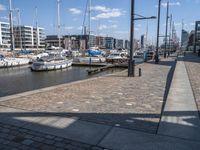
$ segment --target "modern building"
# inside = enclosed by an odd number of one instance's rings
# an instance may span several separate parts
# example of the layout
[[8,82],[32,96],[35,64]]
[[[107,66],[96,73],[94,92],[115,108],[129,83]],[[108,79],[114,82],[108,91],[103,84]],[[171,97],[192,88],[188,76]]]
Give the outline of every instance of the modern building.
[[130,41],[126,40],[124,42],[124,48],[126,49],[130,49]]
[[141,39],[140,44],[141,44],[141,48],[144,49],[145,45],[145,35],[141,35]]
[[196,52],[196,50],[200,48],[200,21],[196,21],[195,26],[195,37],[194,48],[194,52]]
[[[77,35],[68,35],[64,36],[64,48],[70,50],[80,49],[81,45],[80,47],[81,43],[81,36]],[[83,47],[83,49],[86,49],[86,47]]]
[[186,48],[188,45],[189,37],[189,33],[185,30],[183,28],[181,36],[181,47]]
[[114,49],[114,38],[112,37],[105,37],[105,48],[108,49]]
[[1,22],[0,23],[0,48],[9,48],[10,46],[11,41],[10,40],[10,27],[9,23]]
[[[96,36],[92,35],[90,35],[89,38],[89,47],[88,48],[92,47],[96,47]],[[88,35],[87,34],[87,36],[88,36]]]
[[63,48],[71,50],[75,50],[79,49],[83,51],[90,48],[91,47],[95,47],[96,45],[96,37],[93,35],[88,36],[90,35],[66,35],[65,37],[64,35],[63,42]]
[[44,28],[39,28],[41,27],[35,28],[31,26],[15,26],[14,29],[15,48],[22,49],[36,49],[38,47],[40,49],[44,49],[45,47],[45,37]]
[[117,49],[123,49],[124,48],[123,44],[123,40],[121,39],[114,39],[114,48]]
[[105,37],[101,36],[96,36],[96,46],[100,48],[101,49],[105,49]]
[[[48,35],[47,37],[46,35],[45,43],[46,47],[50,47],[54,46],[55,47],[59,47],[59,39],[57,35]],[[61,46],[62,47],[64,47],[64,38],[62,37],[60,38]]]
[[190,51],[194,51],[194,46],[195,36],[195,32],[196,31],[192,30],[189,35],[188,41],[188,45],[187,49]]

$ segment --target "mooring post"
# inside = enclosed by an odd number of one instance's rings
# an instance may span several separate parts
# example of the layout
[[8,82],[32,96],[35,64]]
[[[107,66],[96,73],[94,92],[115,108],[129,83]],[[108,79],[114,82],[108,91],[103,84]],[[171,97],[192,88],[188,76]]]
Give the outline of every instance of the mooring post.
[[142,71],[140,67],[139,69],[139,77],[143,76],[142,75]]

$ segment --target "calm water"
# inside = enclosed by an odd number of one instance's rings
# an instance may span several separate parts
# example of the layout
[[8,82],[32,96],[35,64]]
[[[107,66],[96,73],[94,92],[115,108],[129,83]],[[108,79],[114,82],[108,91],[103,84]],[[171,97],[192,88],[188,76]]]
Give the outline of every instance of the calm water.
[[73,67],[63,70],[52,71],[46,72],[32,72],[31,73],[30,68],[26,67],[21,67],[5,69],[0,69],[0,97],[6,96],[14,94],[33,90],[60,84],[81,80],[93,77],[100,76],[110,73],[113,73],[117,71],[121,71],[123,69],[111,69],[101,73],[93,75],[88,75],[86,70],[89,68],[85,67]]

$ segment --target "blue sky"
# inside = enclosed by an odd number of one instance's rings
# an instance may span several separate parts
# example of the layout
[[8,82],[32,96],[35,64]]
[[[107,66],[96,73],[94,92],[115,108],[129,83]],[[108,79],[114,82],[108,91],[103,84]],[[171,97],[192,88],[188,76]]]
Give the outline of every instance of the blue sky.
[[[93,34],[108,36],[113,36],[119,38],[125,39],[129,39],[130,12],[130,0],[92,0],[92,14],[91,12],[92,19],[91,23],[92,25],[91,30]],[[38,18],[39,26],[44,27],[47,35],[52,34],[56,34],[57,6],[56,0],[12,0],[14,8],[19,8],[21,11],[21,20],[22,24],[34,26],[34,20],[35,8],[37,5],[38,11]],[[61,0],[61,14],[62,34],[80,34],[81,30],[80,29],[83,23],[84,13],[85,8],[87,0]],[[180,34],[181,28],[181,23],[183,19],[184,21],[186,30],[190,30],[194,29],[194,24],[195,20],[200,20],[200,15],[199,11],[200,5],[200,0],[170,0],[170,11],[173,15],[173,20],[175,24],[178,34]],[[158,0],[135,0],[136,6],[136,13],[144,16],[148,16],[157,15],[157,6]],[[8,13],[8,0],[0,0],[0,21],[7,21]],[[145,34],[147,27],[147,21],[143,20],[144,21],[137,21],[135,27],[135,37],[139,38],[141,34]],[[148,38],[153,41],[155,40],[156,30],[156,20],[148,20]],[[166,5],[167,0],[162,0],[161,23],[161,34],[164,34],[165,28]]]

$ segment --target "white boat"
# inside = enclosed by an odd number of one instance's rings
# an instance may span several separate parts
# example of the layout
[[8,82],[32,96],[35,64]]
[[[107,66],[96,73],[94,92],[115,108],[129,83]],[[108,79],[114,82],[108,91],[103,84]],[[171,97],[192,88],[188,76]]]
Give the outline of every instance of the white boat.
[[134,59],[136,63],[139,63],[144,62],[144,53],[141,51],[136,51],[133,56]]
[[80,63],[90,64],[91,63],[102,63],[106,62],[106,58],[101,56],[95,56],[97,57],[94,56],[92,57],[79,57],[78,59]]
[[2,68],[15,67],[24,65],[28,65],[30,61],[28,58],[17,58],[7,57],[5,58],[4,58],[0,60],[0,68]]
[[46,57],[50,55],[47,53],[40,53],[40,54],[32,56],[32,62],[36,61],[37,59],[41,59],[42,57]]
[[117,62],[122,62],[127,61],[127,54],[123,52],[114,51],[114,52],[109,55],[106,59],[107,62],[114,62],[112,63]]
[[33,71],[48,71],[55,70],[64,69],[69,67],[73,65],[72,64],[73,60],[72,59],[56,58],[50,59],[48,58],[44,59],[46,58],[42,58],[38,60],[32,64],[31,69]]

